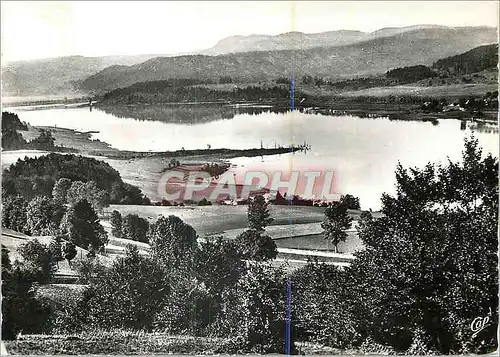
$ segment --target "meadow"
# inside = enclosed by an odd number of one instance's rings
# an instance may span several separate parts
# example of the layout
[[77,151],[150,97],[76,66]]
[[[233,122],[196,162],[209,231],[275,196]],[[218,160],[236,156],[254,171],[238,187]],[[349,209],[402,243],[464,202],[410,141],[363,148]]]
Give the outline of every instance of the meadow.
[[[247,217],[247,205],[241,205],[181,206],[147,206],[125,205],[111,205],[106,211],[109,213],[114,210],[119,211],[123,216],[127,214],[136,214],[152,222],[160,215],[166,216],[175,215],[179,217],[194,228],[200,237],[207,235],[224,235],[226,231],[246,228],[248,224]],[[283,229],[294,229],[293,233],[302,234],[312,227],[310,226],[304,226],[301,228],[290,228],[294,225],[297,225],[322,222],[324,215],[324,207],[269,205],[270,216],[274,219],[268,228],[268,232],[278,232]],[[348,213],[356,220],[362,212],[353,210]],[[277,235],[279,237],[290,236],[286,233]],[[230,233],[229,237],[233,237],[235,233]],[[274,227],[275,226],[283,226],[282,228]]]

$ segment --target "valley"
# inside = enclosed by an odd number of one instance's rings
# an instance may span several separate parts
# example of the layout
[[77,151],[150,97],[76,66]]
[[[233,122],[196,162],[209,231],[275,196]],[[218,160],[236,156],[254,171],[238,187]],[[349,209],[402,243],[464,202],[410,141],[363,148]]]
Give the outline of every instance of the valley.
[[[373,31],[344,30],[241,35],[222,38],[213,47],[170,54],[70,56],[11,62],[2,66],[2,280],[2,337],[10,354],[123,354],[166,353],[200,354],[299,353],[436,355],[485,353],[494,347],[494,333],[490,331],[483,340],[470,336],[468,315],[483,316],[496,300],[496,266],[498,206],[498,29],[486,26],[415,25],[402,27],[386,27]],[[125,43],[139,41],[135,21]],[[214,198],[202,190],[205,184],[224,193]],[[248,189],[251,195],[236,199],[230,193]],[[167,44],[175,37],[155,32]],[[169,171],[179,175],[164,179]]]

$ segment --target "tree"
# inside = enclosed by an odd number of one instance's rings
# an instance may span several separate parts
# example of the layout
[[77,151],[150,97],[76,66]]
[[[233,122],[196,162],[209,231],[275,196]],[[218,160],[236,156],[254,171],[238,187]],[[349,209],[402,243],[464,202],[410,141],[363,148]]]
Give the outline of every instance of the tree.
[[52,193],[53,200],[57,203],[62,205],[67,203],[67,194],[72,184],[71,180],[67,178],[60,178],[55,184]]
[[205,198],[204,198],[198,202],[198,206],[207,206],[212,205],[212,202],[208,200]]
[[28,130],[28,128],[25,122],[21,122],[17,114],[12,113],[8,112],[2,112],[2,130]]
[[312,76],[308,75],[304,75],[302,78],[302,83],[306,85],[308,84],[312,84],[314,80]]
[[293,302],[292,309],[293,323],[297,332],[297,339],[318,343],[343,349],[355,346],[360,343],[361,334],[356,331],[357,326],[351,310],[352,300],[350,286],[350,276],[336,266],[310,260],[307,265],[293,272],[291,279],[292,283],[292,296]]
[[49,282],[52,278],[56,270],[56,261],[47,246],[41,243],[36,238],[21,245],[17,249],[22,259],[23,269],[31,273],[36,281],[43,283]]
[[26,215],[28,203],[22,196],[18,195],[16,196],[8,196],[3,199],[2,216],[2,226],[23,233],[29,233],[26,226]]
[[2,245],[1,281],[2,285],[2,340],[14,340],[19,332],[30,333],[42,333],[47,326],[51,312],[50,306],[40,301],[36,298],[37,290],[36,277],[33,272],[23,269],[23,264],[15,263],[11,264],[9,257],[8,250]]
[[265,227],[270,224],[273,220],[270,215],[267,203],[262,195],[258,195],[249,201],[248,209],[248,213],[249,229],[254,230],[261,233],[265,231]]
[[106,268],[100,261],[97,257],[87,257],[84,259],[82,259],[73,264],[73,269],[77,271],[78,275],[78,283],[83,284],[88,284],[92,282],[97,276],[106,274]]
[[15,130],[2,130],[1,145],[3,150],[16,150],[21,149],[26,147],[27,143],[24,139],[22,135]]
[[26,210],[26,230],[30,232],[33,235],[51,235],[56,234],[63,216],[65,208],[53,202],[50,198],[43,196],[39,196],[31,200],[28,204]]
[[126,183],[120,182],[115,182],[112,186],[111,190],[109,194],[111,203],[124,204],[150,205],[150,200],[142,194],[139,188]]
[[338,243],[346,241],[348,234],[347,236],[346,230],[350,228],[352,221],[352,219],[347,212],[347,208],[345,205],[337,203],[331,203],[325,210],[325,218],[321,224],[322,229],[324,230],[323,234],[325,239],[327,239],[334,244],[336,254],[338,251]]
[[198,237],[195,230],[189,225],[183,222],[179,217],[171,215],[167,217],[159,216],[154,225],[152,225],[150,235],[150,243],[153,256],[164,264],[171,266],[184,267],[192,267],[193,260],[197,249],[198,249],[197,242]]
[[340,199],[340,203],[345,206],[346,206],[347,209],[360,210],[360,203],[359,198],[352,196],[354,195],[347,194],[346,195],[342,195]]
[[246,230],[236,237],[236,241],[239,251],[243,258],[252,260],[261,261],[271,260],[276,258],[277,254],[277,248],[276,244],[272,238],[266,235],[263,235],[259,232],[255,230],[250,229]]
[[[12,267],[12,266],[9,255],[9,251],[6,246],[5,247],[2,243],[1,248],[1,266],[2,272],[10,270]],[[3,274],[2,274],[2,278],[3,278]]]
[[121,238],[123,237],[122,217],[119,211],[115,210],[113,210],[111,214],[110,221],[110,223],[112,227],[112,235],[116,237]]
[[206,332],[208,325],[216,316],[216,311],[211,310],[214,301],[210,297],[206,288],[196,277],[190,270],[177,267],[169,266],[157,261],[162,268],[170,288],[170,292],[166,298],[164,308],[158,311],[153,324],[156,330],[167,331],[172,334],[188,333],[195,336]]
[[[286,281],[283,267],[274,267],[260,263],[250,265],[248,272],[240,279],[233,289],[225,294],[226,309],[222,312],[228,328],[226,334],[233,336],[237,339],[241,338],[244,342],[243,348],[248,351],[261,354],[272,353],[285,353],[285,299]],[[291,352],[294,353],[294,334],[291,334]]]
[[50,150],[54,148],[55,146],[55,139],[52,135],[51,131],[50,130],[40,129],[40,135],[28,143],[29,147],[34,149],[43,150]]
[[77,252],[76,245],[72,242],[64,242],[62,246],[62,253],[64,257],[68,262],[68,263],[71,267],[71,260],[75,258],[77,254]]
[[[353,310],[358,322],[358,329],[376,342],[390,345],[401,351],[405,351],[413,344],[422,343],[429,353],[485,353],[495,350],[498,321],[498,273],[497,269],[498,223],[498,160],[490,154],[483,157],[477,141],[473,138],[465,140],[462,163],[449,161],[447,165],[439,166],[429,164],[421,169],[414,168],[406,170],[400,164],[396,171],[396,196],[382,195],[382,217],[375,219],[369,214],[364,214],[360,224],[359,234],[366,247],[365,251],[358,253],[357,258],[346,271],[352,282]],[[470,328],[472,321],[477,317],[489,316],[490,324],[474,337]]]
[[68,210],[61,224],[61,230],[68,238],[72,242],[77,246],[95,253],[103,249],[108,240],[106,232],[100,223],[97,215],[87,200],[83,199]]
[[151,330],[157,314],[167,308],[170,287],[168,283],[168,276],[159,264],[149,257],[140,255],[136,246],[127,245],[125,256],[116,259],[110,269],[105,269],[102,273],[89,276],[90,283],[78,306],[79,318],[86,327],[101,328],[127,328]]
[[149,228],[149,222],[145,219],[140,217],[136,214],[127,214],[123,219],[123,228],[122,226],[123,237],[129,239],[140,242],[147,243],[148,239],[147,235]]
[[51,240],[49,244],[48,249],[54,262],[56,263],[57,267],[58,269],[59,267],[58,262],[62,260],[63,260],[62,251],[62,240],[60,236],[57,236],[52,239]]
[[16,131],[19,130],[28,130],[27,125],[21,122],[16,114],[11,113],[7,112],[2,112],[2,134],[1,143],[2,149],[7,150],[13,150],[18,149],[25,148],[27,144],[22,135]]
[[110,203],[133,204],[149,204],[149,200],[145,197],[137,187],[124,183],[121,178],[119,173],[108,164],[103,161],[77,155],[52,153],[34,158],[25,157],[23,160],[19,160],[4,170],[2,176],[2,186],[5,195],[23,195],[27,200],[39,195],[52,196],[53,187],[59,178],[67,178],[73,181],[80,181],[85,182],[94,181],[98,189],[106,191],[110,196]]
[[104,207],[109,206],[108,202],[107,195],[105,191],[99,189],[94,181],[90,181],[85,183],[80,181],[74,181],[71,185],[67,192],[67,201],[71,207],[78,202],[84,199],[88,201],[96,212],[102,213]]
[[207,290],[207,294],[209,298],[209,308],[205,310],[207,314],[201,318],[207,325],[214,323],[217,319],[221,318],[221,311],[223,304],[223,293],[234,286],[245,272],[246,268],[237,246],[234,241],[229,241],[225,240],[221,237],[217,237],[202,243],[195,260],[196,268],[196,276],[199,281],[203,283]]

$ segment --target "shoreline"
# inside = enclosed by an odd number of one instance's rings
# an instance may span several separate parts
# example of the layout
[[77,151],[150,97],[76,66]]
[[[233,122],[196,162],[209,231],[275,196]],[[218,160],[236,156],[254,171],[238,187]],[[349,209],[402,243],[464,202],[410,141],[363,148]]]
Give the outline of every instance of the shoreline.
[[[303,145],[299,145],[287,147],[265,148],[231,149],[227,148],[178,150],[164,151],[134,151],[122,150],[111,147],[110,144],[101,141],[97,139],[93,140],[90,136],[97,131],[89,131],[81,132],[73,129],[49,126],[30,126],[28,131],[20,131],[25,138],[34,137],[33,132],[41,129],[50,130],[56,139],[56,144],[59,144],[59,149],[73,149],[78,151],[77,154],[85,154],[93,156],[100,156],[112,159],[122,160],[150,158],[181,158],[204,157],[219,157],[219,159],[230,159],[238,157],[251,157],[273,155],[292,153],[303,151],[308,149]],[[55,149],[54,152],[59,152]]]
[[[443,111],[425,111],[421,109],[421,103],[396,103],[371,101],[367,99],[383,99],[388,97],[367,96],[363,97],[353,97],[338,95],[332,95],[324,96],[308,93],[303,105],[298,97],[293,110],[314,114],[333,115],[349,115],[364,118],[388,118],[392,120],[418,121],[431,122],[441,119],[452,119],[468,121],[484,121],[488,123],[498,123],[498,110],[491,109],[482,111],[480,115],[469,110],[461,111],[457,110]],[[185,106],[214,105],[236,108],[248,108],[252,107],[286,112],[290,110],[289,106],[282,101],[270,100],[264,100],[253,102],[222,100],[209,102],[171,102],[149,103],[109,103],[101,101],[96,96],[91,105],[98,110],[108,107],[126,108],[162,106],[168,107]],[[69,99],[65,102],[56,99],[52,100],[26,101],[2,103],[3,110],[32,110],[78,108],[90,107],[88,101],[82,101],[82,97]],[[422,100],[424,97],[415,96],[415,100]]]

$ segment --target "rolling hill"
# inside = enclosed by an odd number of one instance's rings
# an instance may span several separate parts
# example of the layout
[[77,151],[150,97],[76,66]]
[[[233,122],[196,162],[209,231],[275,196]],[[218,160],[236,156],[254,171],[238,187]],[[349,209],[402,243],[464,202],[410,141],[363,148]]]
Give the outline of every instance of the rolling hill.
[[74,85],[75,81],[81,80],[107,67],[115,65],[130,65],[143,62],[158,55],[139,55],[137,56],[117,56],[95,57],[72,56],[12,62],[7,64],[2,67],[2,96],[23,96],[44,95],[48,94],[53,95],[67,95],[82,94],[75,90]]
[[217,79],[222,76],[230,76],[236,81],[264,81],[293,74],[297,77],[307,74],[335,79],[350,78],[384,73],[390,69],[420,64],[429,66],[439,59],[459,54],[478,46],[495,43],[497,38],[496,29],[485,27],[465,27],[461,28],[423,28],[386,37],[378,37],[374,39],[344,46],[332,47],[319,47],[303,50],[262,51],[238,53],[214,56],[198,55],[153,58],[143,63],[130,66],[109,67],[80,82],[79,87],[83,92],[100,93],[140,82],[178,78]]
[[465,53],[442,59],[433,64],[433,68],[453,74],[460,75],[468,74],[482,71],[488,69],[496,68],[498,65],[498,44],[493,44],[491,45],[481,46],[473,49]]

